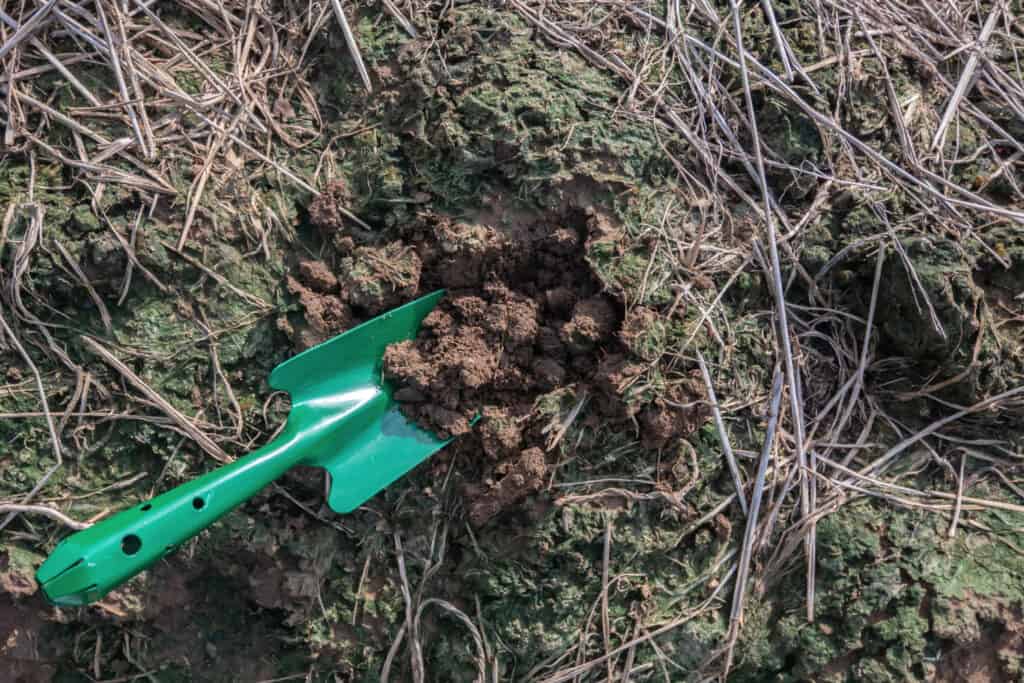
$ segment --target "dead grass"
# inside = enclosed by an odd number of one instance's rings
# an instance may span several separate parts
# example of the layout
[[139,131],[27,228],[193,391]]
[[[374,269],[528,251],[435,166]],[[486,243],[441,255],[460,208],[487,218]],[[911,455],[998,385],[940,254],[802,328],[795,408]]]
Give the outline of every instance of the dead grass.
[[[805,559],[807,619],[815,619],[815,521],[861,495],[879,496],[896,505],[922,506],[948,515],[954,499],[951,534],[964,505],[962,467],[953,492],[907,490],[897,484],[900,458],[912,444],[929,443],[936,455],[947,450],[941,435],[975,410],[1008,411],[1019,405],[1016,388],[951,412],[922,428],[903,426],[886,413],[885,386],[874,386],[877,347],[872,342],[876,304],[888,285],[879,279],[888,253],[900,260],[924,317],[939,336],[947,336],[928,293],[890,220],[884,197],[903,196],[926,221],[911,228],[925,234],[952,234],[973,242],[1005,264],[989,234],[996,225],[1024,225],[1019,185],[1010,201],[997,201],[968,185],[961,171],[964,153],[987,158],[997,173],[1018,161],[1021,143],[977,103],[1019,116],[1024,111],[1017,53],[1023,44],[1018,23],[1003,4],[995,3],[979,12],[973,3],[930,4],[801,2],[787,25],[815,25],[815,49],[792,45],[769,0],[756,7],[733,3],[725,10],[705,2],[669,1],[666,13],[653,3],[611,1],[594,3],[511,1],[512,6],[554,46],[575,51],[598,67],[616,73],[628,87],[620,105],[629,116],[642,116],[687,141],[686,155],[673,160],[689,191],[660,225],[651,227],[657,253],[670,254],[677,292],[702,312],[683,348],[663,350],[688,366],[701,364],[707,384],[727,403],[733,396],[728,375],[709,370],[690,342],[702,335],[727,354],[729,312],[719,304],[742,270],[759,269],[773,294],[776,359],[765,358],[766,369],[780,362],[785,381],[755,400],[771,395],[775,417],[781,397],[788,407],[777,421],[772,417],[757,475],[742,487],[740,513],[752,509],[741,546],[742,556],[730,566],[741,578],[735,585],[729,642],[707,661],[708,670],[729,673],[749,582],[764,583],[766,576],[749,576],[752,561],[770,542],[778,550],[761,571],[779,572],[800,545]],[[845,188],[862,190],[887,231],[862,239],[876,266],[867,319],[849,315],[824,285],[823,275],[804,272],[801,264],[802,230],[818,222],[831,196]],[[826,159],[787,165],[762,137],[753,92],[768,93],[803,115],[821,138]],[[849,92],[868,78],[878,79],[888,103],[887,123],[898,131],[899,153],[895,155],[844,126],[844,112],[858,106]],[[810,203],[780,196],[778,184],[767,181],[768,168],[817,180],[819,191]],[[914,59],[936,86],[929,92],[908,92],[888,68],[893,61]],[[751,54],[751,14],[759,12],[767,18],[776,54]],[[727,220],[737,202],[746,204],[758,219],[751,238],[737,239]],[[826,102],[814,74],[831,65],[839,72],[838,101]],[[816,376],[807,361],[823,348],[835,355],[826,366],[840,371],[833,377]],[[881,422],[899,442],[880,455],[869,443]],[[697,274],[725,284],[721,290],[701,291],[689,285]],[[717,419],[723,452],[739,483],[725,426]],[[810,403],[805,395],[820,384],[837,388]],[[969,54],[955,79],[948,75],[958,53]],[[797,300],[793,283],[801,282],[809,300]],[[700,206],[701,222],[689,221],[685,212]],[[760,514],[760,501],[767,496],[775,504]],[[867,63],[880,70],[880,77],[865,74]],[[723,166],[724,159],[740,169],[735,176]],[[769,459],[777,475],[766,480]],[[970,130],[981,139],[961,140]]]

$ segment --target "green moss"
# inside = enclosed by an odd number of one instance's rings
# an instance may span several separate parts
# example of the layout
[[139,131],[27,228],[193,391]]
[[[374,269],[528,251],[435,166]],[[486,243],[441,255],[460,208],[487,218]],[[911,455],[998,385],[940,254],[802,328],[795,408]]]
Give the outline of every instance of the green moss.
[[[802,680],[818,680],[823,671],[829,671],[840,680],[920,680],[925,674],[924,664],[935,660],[950,642],[962,645],[978,643],[989,623],[1007,623],[1014,618],[1007,606],[1024,604],[1020,556],[1006,544],[973,533],[961,533],[954,541],[946,541],[943,519],[924,514],[865,501],[849,505],[822,520],[818,527],[818,607],[815,624],[807,623],[803,617],[800,584],[802,573],[764,595],[765,605],[755,608],[781,617],[764,637],[780,644],[775,656],[787,657],[786,671]],[[740,664],[741,680],[774,665],[770,658],[755,658]]]
[[[498,658],[519,670],[528,669],[579,641],[579,629],[585,626],[599,597],[600,583],[592,580],[601,574],[604,531],[608,518],[603,512],[581,505],[570,505],[548,515],[528,532],[529,537],[512,543],[498,530],[478,539],[484,556],[470,563],[465,573],[474,591],[480,595],[485,621],[492,625],[501,648]],[[639,608],[655,619],[668,618],[675,612],[669,606],[685,596],[689,585],[706,570],[715,557],[715,544],[682,551],[676,547],[681,520],[651,523],[660,516],[657,508],[640,505],[611,518],[614,525],[610,575],[619,575],[621,567],[629,567],[629,574],[620,580],[609,603],[609,618],[616,631],[615,640],[621,643],[631,630],[631,614]],[[724,625],[718,617],[695,621],[658,642],[676,661],[691,671],[706,654],[708,646],[724,632]],[[637,650],[638,664],[651,660],[652,653]],[[592,620],[590,629],[599,629],[598,622]],[[529,548],[541,548],[540,555]]]

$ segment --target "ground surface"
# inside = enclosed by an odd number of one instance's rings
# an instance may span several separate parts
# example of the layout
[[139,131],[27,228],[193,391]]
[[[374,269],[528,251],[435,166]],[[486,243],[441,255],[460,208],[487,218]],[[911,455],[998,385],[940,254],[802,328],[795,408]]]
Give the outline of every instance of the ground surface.
[[[368,94],[330,5],[225,3],[155,3],[153,15],[110,2],[56,12],[34,39],[0,52],[5,136],[0,161],[0,511],[0,572],[0,681],[467,681],[471,680],[1018,681],[1024,666],[1024,511],[1021,500],[1024,250],[1020,180],[1024,102],[1017,50],[1024,38],[1017,4],[947,3],[941,7],[777,1],[732,7],[724,3],[344,3],[373,91]],[[457,441],[349,516],[326,507],[322,471],[298,468],[134,581],[85,609],[46,606],[32,577],[38,564],[71,529],[168,489],[264,443],[287,415],[287,400],[265,382],[275,364],[385,310],[442,286],[450,291],[417,340],[391,349],[383,366],[409,416]],[[55,71],[40,47],[75,71],[77,86]],[[737,34],[751,58],[740,69]]]

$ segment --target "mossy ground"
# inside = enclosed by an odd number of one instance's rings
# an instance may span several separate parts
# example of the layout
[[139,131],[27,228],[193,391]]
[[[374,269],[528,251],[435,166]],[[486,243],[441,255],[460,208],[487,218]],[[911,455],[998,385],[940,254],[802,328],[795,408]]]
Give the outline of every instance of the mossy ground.
[[[458,484],[478,471],[468,461],[422,466],[351,515],[339,518],[324,506],[322,473],[295,471],[97,607],[56,611],[43,604],[31,579],[35,568],[66,530],[47,518],[21,516],[0,534],[0,677],[42,680],[258,681],[309,674],[309,680],[378,680],[413,603],[429,681],[472,681],[481,655],[460,610],[482,635],[485,665],[502,680],[532,680],[592,659],[690,612],[693,618],[614,661],[631,661],[635,680],[694,680],[728,633],[729,578],[744,526],[735,503],[697,525],[733,491],[713,424],[659,453],[644,450],[635,436],[588,420],[586,406],[560,443],[551,488],[479,530],[468,526]],[[658,237],[667,215],[690,231],[710,221],[700,200],[681,206],[686,183],[664,151],[688,152],[677,135],[620,107],[624,84],[571,52],[547,46],[510,10],[461,4],[450,8],[429,51],[374,10],[361,11],[355,30],[380,92],[367,98],[335,30],[312,42],[319,65],[313,79],[326,117],[321,142],[280,158],[307,178],[322,164],[350,189],[352,210],[372,227],[375,239],[396,237],[426,209],[471,222],[512,222],[597,207],[611,229],[592,243],[587,257],[609,290],[646,321],[627,342],[646,370],[626,392],[637,403],[668,394],[672,384],[691,380],[686,344],[701,349],[738,398],[726,401],[734,446],[747,472],[764,436],[764,392],[771,382],[770,291],[754,269],[737,277],[712,321],[733,320],[711,333],[701,307],[678,305],[680,288],[723,287],[729,274],[703,275]],[[165,292],[136,269],[126,298],[115,306],[128,261],[65,168],[39,160],[34,201],[45,209],[45,234],[21,280],[29,307],[95,385],[80,405],[101,415],[66,422],[64,462],[38,496],[80,520],[118,509],[214,467],[216,463],[126,390],[119,377],[87,351],[79,335],[97,335],[177,409],[199,418],[233,456],[242,454],[271,434],[287,409],[265,383],[271,369],[293,352],[276,320],[302,314],[284,284],[299,259],[328,253],[331,245],[308,220],[309,197],[266,169],[260,177],[214,179],[212,189],[185,251],[224,280],[175,253],[184,206],[174,198],[147,220],[137,250],[140,263],[167,287]],[[958,680],[954,661],[970,652],[993,676],[1020,675],[1020,641],[1013,639],[1024,605],[1024,519],[1019,513],[967,510],[956,538],[947,538],[948,516],[861,497],[818,524],[817,622],[804,619],[803,565],[797,552],[750,599],[730,681]],[[885,263],[892,294],[877,319],[880,354],[895,357],[932,383],[969,370],[943,397],[964,402],[1021,381],[1019,331],[1000,314],[978,312],[995,295],[1010,301],[1020,286],[1021,240],[1009,230],[999,247],[1013,268],[1001,268],[984,249],[937,234],[900,238],[948,337],[935,334],[896,257]],[[885,202],[891,224],[915,220],[904,198],[841,195],[806,229],[802,265],[813,275],[851,243],[850,255],[817,283],[854,315],[866,315],[874,263],[856,240],[885,230],[870,203]],[[55,463],[31,375],[13,349],[0,354],[0,411],[20,416],[0,420],[0,500],[17,500]],[[757,98],[768,144],[786,164],[816,161],[835,151],[798,111],[768,96]],[[866,79],[849,91],[848,127],[894,155],[899,141],[885,122],[884,95]],[[73,398],[74,378],[56,356],[31,347],[51,405],[58,414]],[[0,204],[25,202],[29,171],[23,157],[0,159]],[[115,231],[130,233],[138,197],[111,187],[101,203]],[[57,240],[87,271],[111,314],[110,331],[55,247]],[[778,171],[769,178],[789,207],[812,201],[806,176]],[[749,208],[737,203],[721,221],[724,248],[750,235]],[[751,50],[777,69],[769,31],[760,13],[747,15]],[[0,253],[6,271],[28,227],[29,215],[17,209]],[[251,206],[272,207],[279,220],[270,234],[258,235],[244,216]],[[537,408],[560,421],[580,399],[568,390]],[[899,403],[892,411],[908,421],[927,422],[929,403]],[[916,481],[923,488],[949,491],[951,483],[929,469]],[[804,35],[793,3],[775,3],[795,35]],[[390,664],[391,680],[412,680],[407,653]],[[982,481],[969,494],[1009,501],[1006,491]],[[908,68],[895,70],[899,97],[918,87]],[[168,174],[185,195],[192,173],[184,163]],[[822,69],[818,87],[837,88],[837,71]],[[979,434],[1008,422],[995,416],[974,425]],[[880,444],[899,440],[885,427],[875,427]],[[608,674],[603,664],[587,673],[593,681]],[[906,470],[928,456],[914,451]]]

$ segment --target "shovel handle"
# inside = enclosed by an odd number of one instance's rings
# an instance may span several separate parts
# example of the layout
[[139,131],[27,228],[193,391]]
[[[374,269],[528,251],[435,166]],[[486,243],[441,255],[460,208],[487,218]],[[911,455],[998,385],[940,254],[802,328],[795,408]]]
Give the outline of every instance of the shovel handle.
[[59,605],[84,605],[94,601],[171,552],[299,462],[322,466],[333,476],[329,502],[335,511],[349,511],[446,444],[409,424],[392,405],[391,394],[382,384],[380,362],[387,345],[415,337],[422,321],[445,293],[441,289],[379,316],[291,358],[275,368],[270,377],[270,386],[291,395],[291,410],[282,436],[254,453],[102,521],[63,540],[37,571],[36,578],[48,600]]
[[83,605],[93,602],[167,555],[277,478],[298,461],[302,449],[294,447],[296,438],[287,427],[278,439],[246,456],[99,522],[64,539],[37,572],[37,579],[49,601],[58,605]]

